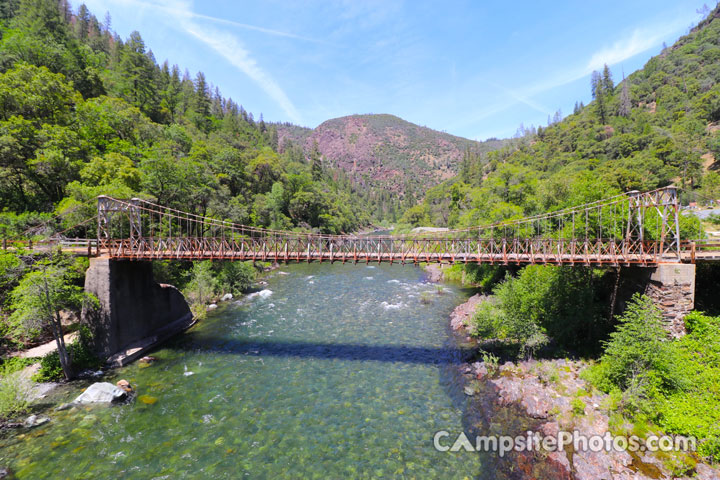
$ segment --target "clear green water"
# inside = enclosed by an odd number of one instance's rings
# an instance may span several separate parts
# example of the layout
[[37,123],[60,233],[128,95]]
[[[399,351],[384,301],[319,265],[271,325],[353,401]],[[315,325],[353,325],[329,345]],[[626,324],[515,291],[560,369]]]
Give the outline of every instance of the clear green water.
[[[51,413],[52,423],[34,430],[0,440],[0,465],[9,465],[19,478],[314,478],[470,478],[489,475],[477,454],[436,452],[431,444],[435,431],[462,432],[466,400],[457,376],[456,355],[447,327],[448,314],[466,295],[450,285],[438,296],[435,285],[424,283],[422,271],[411,266],[290,265],[272,274],[265,293],[223,306],[198,325],[152,354],[159,359],[146,369],[137,364],[111,372],[106,381],[129,380],[139,394],[156,398],[154,405],[139,401],[116,407],[91,407]],[[70,400],[80,392],[77,387],[52,401]],[[433,295],[431,304],[422,304],[420,294],[426,291]]]

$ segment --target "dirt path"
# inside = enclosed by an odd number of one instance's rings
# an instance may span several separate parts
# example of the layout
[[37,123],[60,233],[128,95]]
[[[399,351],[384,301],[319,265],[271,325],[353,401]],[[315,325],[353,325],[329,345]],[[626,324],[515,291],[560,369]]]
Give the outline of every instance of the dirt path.
[[[27,350],[13,353],[12,356],[22,358],[36,358],[43,357],[48,354],[57,350],[57,346],[55,340],[52,341]],[[78,337],[77,332],[65,334],[64,339],[66,345],[70,343]]]

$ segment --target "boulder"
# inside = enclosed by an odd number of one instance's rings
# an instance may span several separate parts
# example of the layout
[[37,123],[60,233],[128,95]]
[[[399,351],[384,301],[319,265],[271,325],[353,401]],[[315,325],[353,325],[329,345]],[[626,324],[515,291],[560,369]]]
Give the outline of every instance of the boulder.
[[127,393],[131,393],[132,392],[132,388],[130,384],[127,380],[121,379],[123,380],[120,380],[116,383],[117,387],[118,387]]
[[228,301],[233,299],[233,294],[231,293],[226,293],[226,294],[222,296],[221,301]]
[[88,389],[75,399],[73,403],[78,404],[82,404],[103,403],[108,404],[124,400],[128,393],[113,384],[106,382],[99,382],[91,385]]
[[50,418],[46,416],[30,415],[22,425],[27,428],[32,428],[37,426],[42,425],[50,421]]
[[211,304],[207,306],[207,310],[210,311],[216,309],[218,307],[217,304]]

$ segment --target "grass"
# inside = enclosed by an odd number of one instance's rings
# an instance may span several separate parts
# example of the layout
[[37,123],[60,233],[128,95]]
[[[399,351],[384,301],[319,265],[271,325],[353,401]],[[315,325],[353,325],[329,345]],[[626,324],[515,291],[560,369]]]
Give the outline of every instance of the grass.
[[29,396],[32,384],[30,380],[23,376],[18,368],[19,362],[11,362],[5,361],[0,369],[0,419],[7,420],[28,410],[29,406]]

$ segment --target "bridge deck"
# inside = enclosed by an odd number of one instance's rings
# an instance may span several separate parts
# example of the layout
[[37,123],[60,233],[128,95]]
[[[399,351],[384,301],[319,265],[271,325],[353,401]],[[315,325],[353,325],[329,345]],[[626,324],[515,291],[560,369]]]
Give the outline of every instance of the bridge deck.
[[[583,244],[573,248],[560,241],[554,245],[543,242],[544,248],[533,248],[532,242],[506,243],[515,247],[501,251],[500,242],[490,245],[480,242],[464,242],[436,240],[398,240],[391,237],[365,237],[354,244],[345,240],[345,247],[335,248],[335,244],[327,244],[324,251],[322,245],[304,243],[302,250],[290,250],[285,247],[288,243],[254,241],[237,243],[234,248],[202,248],[187,250],[180,248],[160,249],[161,242],[147,242],[143,240],[132,246],[129,240],[111,241],[108,248],[98,249],[96,239],[77,239],[65,241],[35,243],[29,247],[35,251],[48,251],[59,248],[64,252],[78,256],[96,256],[102,254],[111,258],[143,261],[160,260],[179,260],[183,261],[204,260],[261,261],[283,263],[327,262],[356,263],[472,263],[525,265],[532,264],[617,266],[640,266],[651,267],[661,263],[691,263],[720,262],[720,247],[705,240],[683,242],[679,259],[676,255],[658,255],[656,245],[651,242],[643,246],[644,253],[635,247],[636,253],[624,253],[621,244],[588,244],[588,248]],[[357,249],[361,246],[374,245],[374,249]],[[401,247],[396,251],[392,251],[397,245]],[[693,249],[695,242],[700,246]],[[11,245],[8,250],[16,250]],[[471,245],[474,251],[468,249]]]

